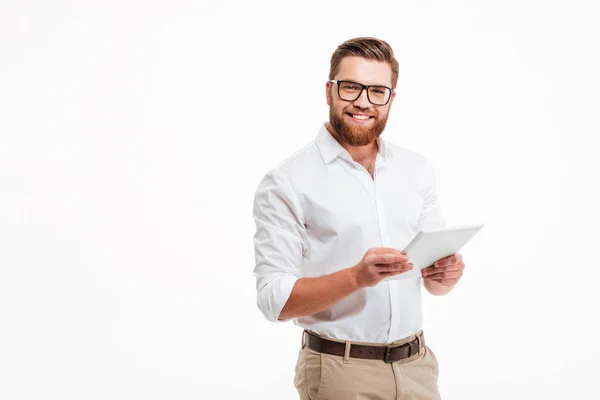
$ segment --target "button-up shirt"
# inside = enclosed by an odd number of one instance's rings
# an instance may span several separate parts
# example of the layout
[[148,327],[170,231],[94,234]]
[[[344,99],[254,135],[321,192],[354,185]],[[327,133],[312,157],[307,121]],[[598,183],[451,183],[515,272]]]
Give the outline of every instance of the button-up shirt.
[[[440,212],[433,166],[425,157],[378,138],[379,149],[376,157],[373,176],[348,153],[322,125],[316,139],[266,174],[260,183],[255,195],[253,215],[256,223],[255,244],[255,270],[258,307],[269,321],[277,321],[280,313],[287,301],[297,280],[303,277],[319,277],[356,265],[371,247],[391,247],[402,250],[420,230],[445,227],[445,221]],[[314,314],[294,319],[295,324],[318,334],[341,340],[380,343],[390,342],[404,338],[418,332],[422,326],[421,293],[421,279],[419,271],[411,271],[409,276],[398,279],[385,279],[373,287],[361,288],[330,307]]]

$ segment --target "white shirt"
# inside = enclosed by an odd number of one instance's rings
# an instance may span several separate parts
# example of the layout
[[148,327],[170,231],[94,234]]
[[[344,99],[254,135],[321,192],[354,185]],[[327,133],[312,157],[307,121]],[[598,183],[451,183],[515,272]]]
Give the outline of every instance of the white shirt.
[[[370,247],[391,247],[402,250],[421,229],[444,227],[446,222],[441,214],[435,187],[435,175],[431,163],[419,154],[396,146],[380,138],[373,179],[364,167],[353,161],[350,155],[322,125],[316,139],[265,175],[256,192],[253,213],[256,224],[256,232],[254,238],[256,263],[254,272],[256,277],[258,306],[269,321],[276,321],[289,296],[296,281],[302,277],[318,277],[356,265]],[[341,340],[380,343],[392,342],[416,333],[422,328],[421,294],[421,277],[416,273],[414,278],[382,281],[375,286],[360,289],[327,309],[312,315],[295,319],[294,324],[322,335]]]

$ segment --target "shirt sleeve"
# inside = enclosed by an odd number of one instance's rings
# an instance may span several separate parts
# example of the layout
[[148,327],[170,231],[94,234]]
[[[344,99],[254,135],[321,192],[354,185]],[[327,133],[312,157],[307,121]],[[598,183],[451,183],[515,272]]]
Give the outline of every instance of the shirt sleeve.
[[256,192],[254,202],[253,215],[256,226],[256,232],[254,236],[255,260],[255,266],[254,273],[256,278],[257,300],[258,307],[268,320],[276,322],[291,293],[296,281],[302,276],[300,269],[303,255],[307,248],[306,229],[297,197],[292,187],[279,172],[271,171],[265,175]]
[[419,221],[419,228],[422,230],[433,229],[437,229],[446,227],[446,222],[441,212],[439,198],[437,192],[437,186],[435,169],[430,161],[426,162],[425,178],[426,186],[424,196],[424,203]]

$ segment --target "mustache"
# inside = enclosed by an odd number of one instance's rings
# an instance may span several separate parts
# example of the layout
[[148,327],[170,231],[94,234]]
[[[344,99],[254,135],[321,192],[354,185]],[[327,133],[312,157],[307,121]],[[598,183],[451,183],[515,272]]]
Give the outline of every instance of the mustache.
[[353,107],[357,110],[350,110],[346,109],[343,111],[351,114],[356,113],[358,113],[376,117],[377,116],[380,114],[378,113],[373,110],[369,108],[367,108]]

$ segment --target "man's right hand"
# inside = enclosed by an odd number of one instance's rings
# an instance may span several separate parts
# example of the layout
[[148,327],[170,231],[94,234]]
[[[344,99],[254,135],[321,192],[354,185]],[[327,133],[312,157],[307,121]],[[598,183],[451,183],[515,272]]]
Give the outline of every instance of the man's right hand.
[[353,269],[356,276],[356,280],[359,287],[374,286],[378,284],[383,279],[409,271],[413,268],[413,264],[408,262],[408,256],[404,254],[399,250],[391,248],[378,247],[369,249],[365,254],[363,258]]
[[287,301],[278,317],[280,321],[314,314],[330,307],[345,297],[362,288],[378,284],[382,279],[411,270],[414,266],[408,262],[408,257],[400,251],[392,248],[373,248],[368,250],[361,261],[353,267],[348,267],[333,273],[318,277],[303,277],[297,280]]

